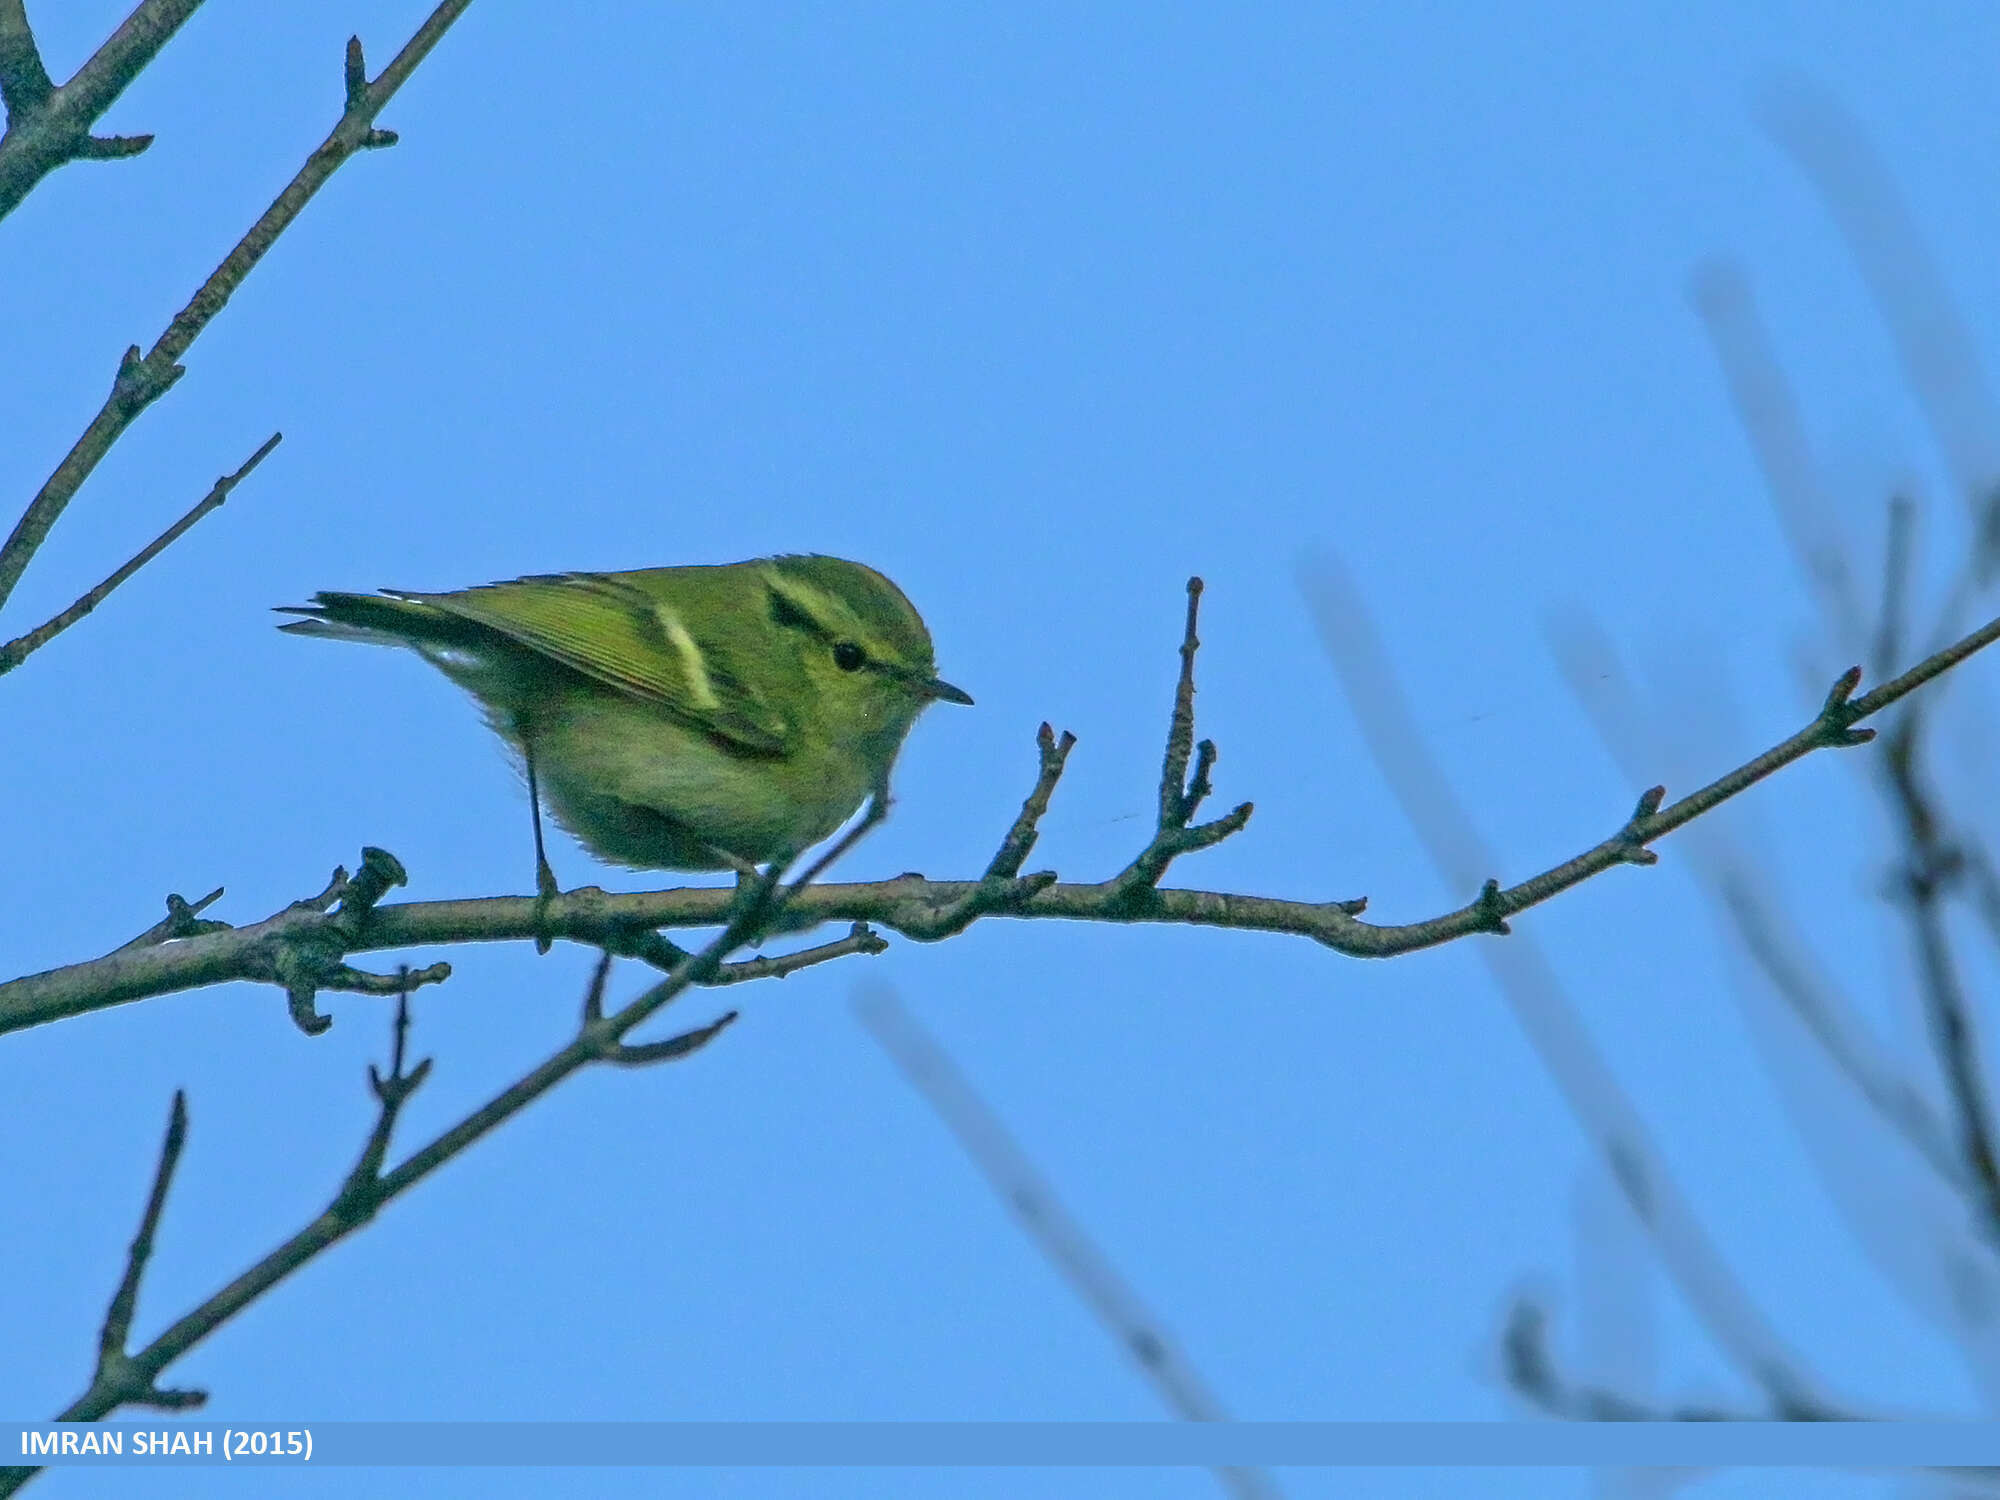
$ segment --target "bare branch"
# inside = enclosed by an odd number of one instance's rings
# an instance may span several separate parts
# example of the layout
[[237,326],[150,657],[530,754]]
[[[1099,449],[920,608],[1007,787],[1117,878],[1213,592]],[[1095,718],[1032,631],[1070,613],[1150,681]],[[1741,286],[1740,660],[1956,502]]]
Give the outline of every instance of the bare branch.
[[[1187,580],[1187,606],[1180,655],[1181,663],[1163,758],[1155,833],[1148,845],[1112,883],[1117,893],[1115,905],[1137,911],[1149,905],[1157,885],[1174,858],[1212,846],[1242,829],[1253,812],[1253,804],[1245,801],[1222,818],[1190,828],[1190,820],[1212,789],[1210,778],[1218,754],[1214,741],[1205,739],[1194,746],[1194,664],[1199,645],[1197,633],[1199,602],[1204,583],[1198,576]],[[1190,777],[1188,767],[1191,752],[1195,767]]]
[[[601,998],[612,960],[606,953],[585,998],[582,1024],[574,1038],[529,1073],[387,1172],[381,1170],[400,1108],[429,1075],[429,1059],[405,1072],[409,984],[420,977],[405,970],[393,1032],[391,1066],[386,1076],[371,1065],[368,1078],[379,1109],[359,1159],[322,1214],[136,1353],[113,1364],[107,1378],[104,1361],[89,1390],[58,1417],[58,1421],[93,1421],[132,1401],[175,1401],[185,1405],[202,1398],[192,1393],[162,1392],[154,1383],[166,1366],[318,1254],[372,1219],[382,1206],[411,1188],[576,1071],[594,1062],[633,1065],[683,1057],[699,1049],[735,1019],[735,1013],[662,1042],[629,1044],[627,1035],[690,987],[714,979],[727,953],[756,940],[801,885],[779,890],[785,869],[776,865],[740,894],[733,915],[714,940],[613,1015],[604,1015]],[[177,1098],[176,1115],[141,1238],[134,1246],[134,1267],[142,1267],[184,1133],[184,1115]],[[338,872],[328,891],[367,892],[379,879],[347,880]],[[18,1483],[15,1471],[0,1474],[0,1494],[9,1493]],[[127,1327],[131,1298],[122,1287],[113,1314],[123,1307]],[[379,869],[383,859],[370,859],[363,867]],[[299,903],[293,910],[311,912],[313,903]],[[136,1268],[126,1278],[136,1288]]]
[[887,951],[889,945],[864,922],[854,922],[846,937],[771,959],[760,954],[745,960],[727,962],[719,966],[711,985],[722,986],[764,979],[782,979],[798,971],[855,954],[875,956]]
[[[782,979],[800,970],[856,954],[876,956],[888,950],[889,944],[863,922],[854,922],[846,937],[773,958],[760,954],[719,965],[713,978],[706,982],[709,986],[721,987],[764,979]],[[634,957],[665,973],[687,960],[688,952],[653,930],[640,928],[624,929],[608,923],[601,947],[607,957]]]
[[380,1202],[381,1169],[401,1108],[429,1076],[433,1059],[426,1058],[406,1073],[404,1064],[410,1019],[408,1006],[409,984],[401,988],[392,1030],[391,1067],[386,1077],[370,1064],[368,1074],[370,1089],[378,1103],[378,1114],[360,1158],[328,1211],[359,1224],[372,1217]]
[[378,78],[357,91],[353,86],[360,59],[358,40],[348,44],[348,103],[336,126],[142,358],[136,345],[127,350],[107,401],[25,511],[0,551],[0,609],[4,607],[28,564],[90,473],[140,414],[185,373],[179,361],[279,237],[323,185],[355,152],[389,143],[394,137],[373,127],[374,118],[472,0],[443,0]]
[[144,1271],[151,1254],[158,1225],[185,1140],[187,1121],[185,1093],[176,1089],[161,1154],[139,1230],[130,1248],[126,1272],[110,1305],[100,1334],[98,1372],[94,1384],[104,1383],[126,1390],[122,1401],[179,1410],[203,1404],[206,1393],[195,1391],[163,1391],[153,1386],[149,1378],[132,1390],[126,1387],[125,1351]]
[[1186,585],[1187,601],[1183,638],[1179,651],[1181,662],[1164,754],[1159,792],[1158,824],[1162,827],[1184,825],[1191,813],[1185,779],[1193,737],[1194,721],[1193,702],[1195,686],[1194,665],[1199,643],[1197,635],[1199,604],[1204,582],[1198,577],[1190,577]]
[[282,439],[282,433],[274,433],[235,473],[219,477],[207,495],[175,523],[110,576],[49,621],[25,635],[0,646],[0,675],[5,675],[51,639],[92,612],[113,591],[212,511],[220,507],[234,488],[255,469]]
[[[1441,916],[1398,926],[1360,921],[1366,898],[1316,902],[1147,885],[1160,848],[1200,847],[1238,828],[1249,804],[1208,825],[1155,831],[1147,850],[1116,877],[1097,883],[1064,883],[1053,873],[935,882],[913,874],[875,883],[797,887],[776,904],[767,931],[801,931],[827,921],[861,922],[920,941],[948,939],[983,917],[1173,923],[1300,935],[1351,957],[1392,957],[1479,933],[1504,933],[1508,918],[1616,865],[1649,862],[1647,846],[1815,749],[1863,743],[1870,732],[1853,727],[1999,637],[1998,619],[1860,698],[1851,697],[1859,669],[1836,681],[1819,713],[1804,729],[1728,774],[1669,806],[1653,788],[1612,836],[1564,863],[1507,889],[1488,879],[1470,904]],[[401,876],[389,855],[375,852],[386,864],[365,875],[371,894],[329,917],[326,910],[347,890],[343,871],[315,901],[299,903],[255,925],[205,933],[0,983],[0,1034],[126,1002],[239,979],[282,983],[296,996],[302,986],[383,991],[393,980],[328,967],[353,954],[435,944],[563,938],[673,968],[681,951],[658,935],[661,928],[710,927],[728,921],[740,898],[734,890],[709,887],[614,895],[591,887],[544,898],[493,898],[380,906],[374,901]],[[1058,747],[1043,747],[1043,770],[1003,853],[1034,809]],[[879,821],[880,800],[832,849],[838,856]],[[1366,626],[1322,614],[1322,630],[1331,640]],[[1205,781],[1212,755],[1195,758],[1195,784]],[[321,1020],[306,1010],[302,1025]]]
[[[1973,555],[1957,577],[1936,626],[1941,638],[2000,558],[2000,414],[1966,323],[1921,239],[1898,186],[1852,118],[1825,93],[1797,83],[1768,93],[1761,112],[1766,127],[1817,190],[1853,254],[1887,325],[1923,414],[1971,512],[1976,535]],[[1946,1173],[1971,1203],[1991,1239],[2000,1239],[2000,1152],[1973,1025],[1942,907],[1946,894],[1970,872],[1976,905],[1999,932],[1989,866],[1950,833],[1917,768],[1924,718],[1916,705],[1894,727],[1877,765],[1906,850],[1898,884],[1910,926],[1929,1029],[1956,1126],[1956,1149],[1965,1170]],[[1892,660],[1906,632],[1913,507],[1907,498],[1892,500],[1882,605],[1874,650],[1879,663]],[[1795,488],[1767,464],[1774,501],[1802,553]],[[1756,346],[1748,359],[1771,385],[1783,388],[1773,360]],[[1746,293],[1736,293],[1737,323],[1756,339]],[[1935,1146],[1928,1136],[1914,1137],[1936,1166]],[[1835,617],[1846,628],[1852,613],[1844,599]],[[1745,402],[1745,421],[1757,438],[1756,414]],[[1783,413],[1797,426],[1787,395]]]
[[984,878],[990,880],[1010,880],[1017,875],[1039,838],[1039,821],[1045,814],[1070,752],[1077,742],[1073,734],[1065,730],[1058,741],[1049,723],[1045,722],[1039,727],[1037,738],[1040,766],[1037,782],[1023,803],[1021,811],[984,873]]
[[637,1044],[620,1044],[606,1048],[599,1060],[626,1067],[645,1066],[686,1057],[702,1048],[738,1019],[739,1012],[729,1010],[714,1021],[662,1041]]
[[[1478,946],[1478,951],[1530,1042],[1698,1318],[1728,1356],[1777,1403],[1796,1411],[1817,1402],[1811,1377],[1743,1287],[1675,1183],[1639,1114],[1532,939]],[[1340,566],[1329,556],[1302,571],[1301,583],[1317,617],[1323,644],[1340,677],[1375,762],[1444,879],[1463,880],[1492,859],[1426,747],[1391,672],[1373,623]],[[1626,860],[1684,805],[1657,812],[1659,792],[1649,790],[1621,833],[1584,858],[1603,867]],[[1848,700],[1856,673],[1843,676],[1803,738],[1808,746],[1853,742]],[[1775,750],[1689,799],[1684,821],[1775,768]],[[1505,919],[1513,896],[1489,883],[1477,907],[1489,924]],[[1515,889],[1542,895],[1572,874],[1579,860]]]
[[[886,987],[872,987],[854,1000],[856,1016],[951,1132],[1039,1250],[1057,1268],[1179,1419],[1195,1422],[1228,1421],[1228,1414],[1155,1316],[1060,1201],[1053,1189],[951,1058]],[[1248,1500],[1279,1495],[1276,1485],[1259,1468],[1223,1467],[1215,1471],[1226,1492]]]
[[[128,1404],[183,1411],[205,1404],[207,1393],[199,1390],[164,1388],[155,1383],[164,1363],[151,1363],[144,1354],[128,1356],[126,1346],[143,1277],[186,1137],[187,1115],[184,1092],[175,1091],[169,1122],[141,1225],[131,1245],[126,1270],[113,1297],[100,1332],[98,1356],[89,1389],[56,1419],[60,1421],[90,1421]],[[0,1496],[13,1494],[39,1471],[37,1467],[19,1466],[0,1469]]]
[[52,85],[33,38],[21,0],[0,0],[0,97],[7,109],[7,127],[0,139],[0,219],[10,213],[45,176],[70,161],[118,159],[142,152],[152,142],[152,135],[97,137],[90,133],[95,123],[200,5],[203,0],[142,0],[75,76],[59,88]]
[[131,949],[149,947],[164,942],[228,929],[230,923],[199,920],[199,914],[221,898],[226,888],[218,887],[191,904],[177,893],[171,893],[166,897],[167,916],[114,951],[121,952]]
[[[414,972],[404,965],[396,975],[375,974],[353,968],[340,960],[350,949],[352,935],[366,931],[376,904],[385,892],[408,881],[401,863],[386,850],[369,846],[363,848],[361,865],[352,879],[338,866],[325,890],[287,909],[301,916],[301,926],[249,955],[254,969],[244,977],[278,984],[286,991],[289,1015],[302,1032],[312,1037],[324,1033],[333,1022],[316,1011],[315,999],[320,990],[381,995],[403,993],[412,987],[443,982],[451,973],[450,965],[442,962]],[[325,915],[337,902],[339,910],[330,916]]]
[[[1401,929],[1370,929],[1378,934],[1396,930],[1412,946],[1425,946],[1476,930],[1492,930],[1492,920],[1509,917],[1617,864],[1635,862],[1633,850],[1647,846],[1815,750],[1865,744],[1874,731],[1853,728],[1860,720],[1873,716],[2000,637],[1999,617],[1859,698],[1850,697],[1861,676],[1858,666],[1841,676],[1828,691],[1820,713],[1799,732],[1695,792],[1663,808],[1652,791],[1616,835],[1580,855],[1506,890],[1496,889],[1460,912]],[[1322,639],[1330,651],[1358,656],[1345,650],[1351,641],[1373,640],[1372,629],[1325,562],[1308,570],[1302,581],[1318,616]],[[1370,684],[1370,698],[1392,690],[1385,675]],[[1379,659],[1379,649],[1366,652],[1371,662]],[[1434,936],[1418,939],[1426,929]]]
[[[1879,1200],[1858,1192],[1868,1156],[1843,1123],[1866,1127],[1838,1087],[1843,1079],[1905,1146],[1919,1155],[1921,1167],[1900,1156],[1890,1169],[1908,1178],[1934,1173],[1937,1181],[1909,1181],[1916,1203],[1937,1204],[1942,1185],[1948,1236],[1964,1237],[1963,1225],[1981,1238],[1924,1250],[1925,1265],[1955,1267],[1946,1278],[1929,1280],[1913,1290],[1944,1303],[1945,1316],[1967,1296],[1964,1278],[1986,1274],[1964,1258],[1990,1247],[1990,1221],[1962,1152],[1929,1102],[1928,1093],[1903,1076],[1841,993],[1837,977],[1822,972],[1816,945],[1791,930],[1783,908],[1769,901],[1748,853],[1733,848],[1727,829],[1709,824],[1691,848],[1697,869],[1751,958],[1804,1032],[1797,1036],[1746,994],[1754,1031],[1772,1050],[1767,1059],[1829,1189],[1864,1242],[1876,1253],[1912,1246],[1926,1212],[1880,1215]],[[1558,656],[1573,688],[1626,773],[1658,751],[1665,729],[1657,714],[1646,716],[1623,688],[1607,646],[1580,629],[1558,642]],[[1915,718],[1907,715],[1885,741],[1889,752]],[[1788,1058],[1791,1048],[1817,1045],[1822,1057]]]
[[76,160],[120,160],[143,153],[153,142],[154,136],[148,133],[136,136],[85,137],[76,153]]
[[0,0],[0,105],[4,105],[10,127],[43,108],[53,90],[53,84],[40,55],[21,0]]

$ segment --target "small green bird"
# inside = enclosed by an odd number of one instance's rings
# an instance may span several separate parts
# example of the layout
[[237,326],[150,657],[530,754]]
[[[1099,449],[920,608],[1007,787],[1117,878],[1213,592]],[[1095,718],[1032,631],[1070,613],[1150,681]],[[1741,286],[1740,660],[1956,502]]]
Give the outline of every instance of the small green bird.
[[863,564],[825,556],[781,556],[722,565],[534,576],[452,592],[317,593],[311,605],[281,610],[309,617],[280,627],[290,632],[411,647],[478,700],[489,723],[521,755],[534,812],[538,889],[557,889],[542,849],[540,799],[586,848],[607,861],[640,869],[748,871],[760,862],[787,861],[835,831],[870,794],[884,795],[891,767],[915,718],[933,701],[971,704],[970,696],[934,675],[932,640],[920,615],[891,580]]

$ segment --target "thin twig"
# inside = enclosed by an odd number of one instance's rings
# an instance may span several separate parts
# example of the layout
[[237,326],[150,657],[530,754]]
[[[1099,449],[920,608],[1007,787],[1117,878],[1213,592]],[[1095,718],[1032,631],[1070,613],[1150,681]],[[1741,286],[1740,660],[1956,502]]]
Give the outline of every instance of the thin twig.
[[[370,1068],[370,1084],[378,1102],[377,1116],[359,1160],[322,1214],[118,1366],[121,1379],[115,1386],[100,1378],[55,1420],[97,1421],[141,1391],[151,1393],[159,1372],[255,1300],[329,1247],[369,1221],[385,1204],[404,1193],[576,1071],[595,1062],[630,1065],[685,1057],[714,1037],[736,1017],[734,1012],[664,1042],[629,1044],[623,1039],[688,988],[713,978],[728,951],[756,941],[798,886],[780,891],[784,868],[776,866],[740,895],[735,913],[715,939],[613,1015],[605,1015],[600,1002],[611,959],[607,953],[586,997],[583,1022],[574,1038],[533,1070],[388,1171],[380,1171],[398,1111],[428,1074],[429,1060],[404,1073],[404,1045],[408,1024],[407,993],[399,1004],[388,1076]],[[156,1198],[163,1201],[168,1168],[156,1185]],[[12,1491],[0,1473],[0,1496]]]
[[279,237],[338,168],[359,151],[394,143],[394,133],[374,129],[374,119],[471,0],[443,0],[373,83],[356,81],[363,72],[359,39],[350,39],[346,61],[347,103],[340,120],[280,194],[220,264],[142,358],[136,344],[127,350],[105,404],[34,498],[0,550],[0,609],[4,607],[26,567],[82,484],[138,415],[168,390],[185,371],[179,361]]
[[[586,994],[582,1024],[573,1040],[504,1091],[387,1172],[381,1170],[395,1121],[403,1104],[429,1074],[429,1060],[405,1073],[408,986],[419,977],[404,969],[388,1076],[370,1066],[370,1086],[378,1102],[377,1118],[357,1164],[319,1217],[137,1352],[114,1364],[108,1378],[103,1360],[90,1388],[55,1420],[93,1422],[130,1401],[194,1403],[205,1396],[161,1391],[154,1383],[164,1368],[272,1287],[372,1218],[375,1213],[579,1069],[595,1062],[632,1066],[686,1057],[715,1037],[737,1017],[735,1012],[663,1042],[629,1044],[624,1038],[688,988],[713,979],[728,952],[756,941],[787,902],[802,892],[803,881],[781,889],[785,869],[778,865],[738,893],[732,915],[714,940],[613,1015],[604,1015],[601,998],[613,957],[607,952]],[[177,1101],[176,1117],[132,1268],[113,1309],[125,1308],[125,1324],[184,1133],[184,1113]],[[338,870],[328,892],[373,899],[383,881],[367,873],[394,865],[382,851],[369,849],[362,876],[351,882]],[[33,1470],[0,1471],[0,1495],[11,1493]]]
[[0,647],[0,675],[5,675],[50,640],[92,612],[107,596],[227,499],[232,490],[257,467],[282,439],[282,433],[274,433],[235,473],[219,477],[209,492],[187,513],[111,575],[45,624]]
[[1158,821],[1161,827],[1184,825],[1192,811],[1184,806],[1186,798],[1186,773],[1193,742],[1194,721],[1195,659],[1200,644],[1197,633],[1200,600],[1204,585],[1200,577],[1191,577],[1186,584],[1187,599],[1183,638],[1179,651],[1181,662],[1163,759],[1158,801]]
[[[1920,1091],[1881,1059],[1880,1050],[1834,982],[1815,967],[1811,946],[1789,932],[1783,912],[1764,899],[1768,881],[1759,879],[1741,854],[1729,851],[1727,841],[1718,832],[1692,849],[1697,870],[1754,963],[1828,1059],[1884,1121],[1904,1139],[1952,1191],[1962,1190],[1966,1176],[1943,1128]],[[1630,776],[1658,749],[1661,727],[1647,722],[1629,693],[1610,647],[1594,628],[1578,622],[1559,632],[1554,642],[1556,661],[1577,698],[1622,769]]]
[[[1797,88],[1769,100],[1765,123],[1819,191],[1859,264],[1894,339],[1913,390],[1970,509],[1978,535],[1971,563],[1962,570],[1940,614],[1938,630],[1947,632],[2000,553],[2000,454],[1994,442],[1996,407],[1973,341],[1912,221],[1896,184],[1851,119],[1829,97]],[[1969,867],[1977,905],[1994,931],[2000,931],[1989,868],[1948,839],[1915,767],[1921,720],[1913,713],[1899,726],[1882,760],[1884,786],[1907,847],[1903,885],[1928,1026],[1958,1127],[1959,1153],[1967,1167],[1969,1196],[1991,1234],[2000,1234],[2000,1177],[1993,1122],[1972,1025],[1941,905],[1946,888]],[[1903,628],[1902,587],[1909,526],[1909,503],[1900,500],[1892,512],[1888,572],[1881,630],[1885,643]]]
[[[948,1054],[885,986],[872,986],[853,1003],[856,1016],[954,1136],[1036,1246],[1062,1274],[1179,1419],[1192,1422],[1228,1422],[1228,1414],[1152,1312],[1059,1200],[1051,1183],[1039,1171]],[[1279,1495],[1276,1485],[1259,1469],[1231,1466],[1214,1470],[1227,1493],[1250,1500]]]
[[[208,1399],[205,1391],[156,1386],[157,1369],[148,1369],[125,1352],[146,1267],[149,1262],[165,1203],[186,1140],[187,1114],[184,1091],[176,1090],[163,1143],[140,1226],[129,1248],[126,1267],[102,1322],[91,1384],[85,1398],[109,1402],[106,1410],[129,1404],[168,1410],[186,1410],[201,1406]],[[0,1497],[12,1495],[42,1470],[42,1466],[0,1466]]]
[[118,952],[154,946],[160,943],[214,931],[228,930],[230,923],[200,920],[199,914],[220,899],[226,888],[218,887],[191,904],[177,893],[171,893],[166,897],[167,915],[145,931],[113,951]]
[[[1049,872],[1006,880],[933,881],[914,876],[864,884],[816,885],[788,899],[771,932],[797,931],[826,921],[860,922],[919,941],[939,941],[986,917],[1183,924],[1303,936],[1350,957],[1390,957],[1505,928],[1506,919],[1615,866],[1644,862],[1649,845],[1816,749],[1860,742],[1855,722],[1898,701],[2000,636],[1999,618],[1866,695],[1851,699],[1852,673],[1840,679],[1812,723],[1768,751],[1670,806],[1648,793],[1615,835],[1561,864],[1504,890],[1493,882],[1465,907],[1412,924],[1378,925],[1359,920],[1365,897],[1316,902],[1191,889],[1149,888],[1135,905],[1127,872],[1098,883],[1062,882]],[[544,933],[601,948],[630,942],[633,931],[713,926],[727,918],[736,894],[729,889],[705,887],[625,894],[580,889],[543,902],[528,896],[376,906],[361,930],[320,934],[315,912],[292,907],[262,922],[133,952],[129,950],[0,984],[0,1034],[123,1003],[234,980],[269,977],[273,943],[334,940],[344,955],[460,942],[532,940]]]
[[[1819,193],[1855,258],[1888,328],[1913,391],[1973,518],[1974,552],[1954,582],[1935,627],[1941,639],[2000,558],[2000,414],[1969,330],[1925,246],[1896,182],[1851,117],[1828,94],[1797,84],[1767,93],[1762,121]],[[1900,880],[1932,1042],[1957,1126],[1957,1148],[1966,1170],[1955,1178],[1992,1238],[2000,1238],[2000,1150],[1973,1025],[1945,918],[1943,898],[1970,869],[1980,908],[1994,921],[1989,871],[1950,835],[1917,767],[1928,699],[1896,723],[1876,765],[1906,850]],[[1878,626],[1877,660],[1891,660],[1905,631],[1912,506],[1901,498],[1892,502],[1882,614]],[[1782,516],[1794,508],[1795,498],[1773,475],[1772,492]],[[1744,416],[1757,437],[1753,412]]]
[[352,1218],[357,1223],[367,1221],[380,1205],[379,1188],[382,1166],[402,1107],[429,1076],[433,1059],[425,1058],[411,1070],[405,1071],[407,1037],[411,1022],[409,1011],[409,985],[401,989],[392,1029],[391,1064],[386,1076],[371,1063],[368,1070],[369,1087],[378,1104],[377,1117],[359,1160],[340,1189],[329,1212]]
[[21,0],[0,0],[0,98],[7,108],[7,129],[0,137],[0,219],[11,213],[42,178],[70,161],[116,159],[136,155],[152,143],[153,135],[94,137],[92,127],[199,6],[203,0],[142,0],[77,73],[59,88],[52,85],[34,41]]
[[153,1383],[157,1370],[142,1370],[125,1352],[144,1273],[151,1256],[161,1216],[185,1142],[188,1118],[184,1091],[176,1090],[165,1137],[141,1225],[130,1247],[126,1269],[108,1309],[100,1334],[98,1359],[91,1389],[102,1397],[115,1399],[117,1404],[137,1404],[172,1410],[199,1407],[207,1398],[203,1391],[162,1389]]
[[875,956],[887,951],[889,945],[864,922],[855,922],[843,938],[791,953],[769,958],[760,954],[747,959],[722,963],[709,983],[717,987],[767,979],[781,979],[807,968],[856,954]]
[[[1191,577],[1186,584],[1187,601],[1179,671],[1163,756],[1155,831],[1147,846],[1112,883],[1116,891],[1114,906],[1136,912],[1150,905],[1159,881],[1176,857],[1213,846],[1244,828],[1254,810],[1253,803],[1244,802],[1223,817],[1190,828],[1190,820],[1212,789],[1211,774],[1219,753],[1212,739],[1194,743],[1195,658],[1200,644],[1197,633],[1200,599],[1204,585],[1200,577]],[[1188,773],[1191,753],[1195,767]]]
[[[101,1378],[123,1360],[143,1275],[151,1254],[161,1214],[185,1143],[187,1116],[184,1090],[176,1090],[160,1157],[138,1233],[130,1247],[126,1271],[108,1309],[99,1340],[99,1369]],[[198,1392],[156,1393],[149,1390],[147,1403],[173,1408],[197,1405],[204,1399]]]
[[1058,740],[1049,723],[1043,722],[1038,729],[1037,742],[1040,764],[1037,781],[1023,804],[1020,812],[986,869],[983,878],[989,880],[1010,880],[1017,876],[1039,838],[1039,822],[1046,812],[1055,789],[1063,773],[1068,756],[1077,742],[1075,735],[1065,730]]

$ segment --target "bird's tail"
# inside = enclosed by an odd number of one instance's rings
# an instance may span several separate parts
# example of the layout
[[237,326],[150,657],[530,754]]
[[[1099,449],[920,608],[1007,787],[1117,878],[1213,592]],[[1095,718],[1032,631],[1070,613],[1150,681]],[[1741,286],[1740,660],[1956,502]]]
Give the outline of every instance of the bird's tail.
[[317,592],[308,606],[279,606],[277,612],[304,616],[278,627],[289,633],[389,645],[450,647],[466,645],[466,623],[420,600],[375,594]]

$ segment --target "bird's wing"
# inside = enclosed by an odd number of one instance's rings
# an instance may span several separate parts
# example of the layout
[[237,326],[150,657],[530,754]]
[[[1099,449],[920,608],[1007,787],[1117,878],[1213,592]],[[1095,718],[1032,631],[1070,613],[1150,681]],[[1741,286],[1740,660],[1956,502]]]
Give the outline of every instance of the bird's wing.
[[660,709],[680,721],[752,754],[780,755],[788,747],[791,726],[773,706],[727,667],[721,656],[671,605],[606,574],[566,574],[531,577],[449,593],[418,593],[384,590],[397,598],[416,601],[493,630],[518,645]]

